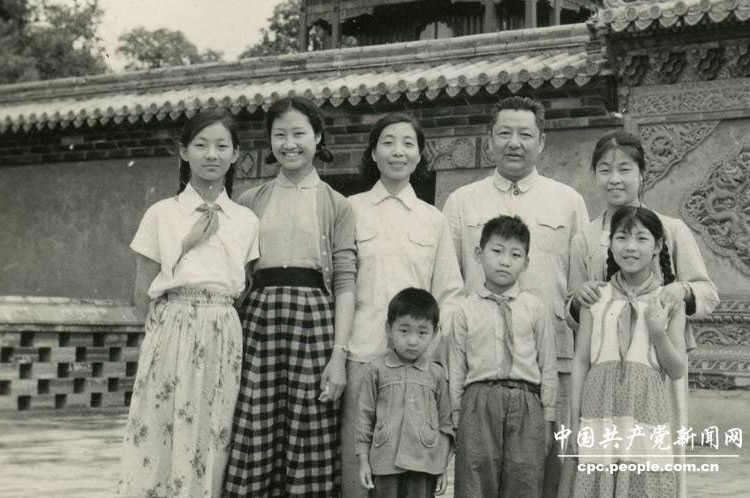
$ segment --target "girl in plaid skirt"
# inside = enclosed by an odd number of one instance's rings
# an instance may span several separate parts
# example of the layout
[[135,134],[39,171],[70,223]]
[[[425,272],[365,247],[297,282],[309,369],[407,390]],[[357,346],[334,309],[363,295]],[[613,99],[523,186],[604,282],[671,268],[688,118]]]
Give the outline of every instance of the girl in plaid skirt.
[[329,163],[333,158],[324,145],[323,119],[314,103],[305,98],[289,97],[276,102],[267,110],[266,127],[271,143],[271,153],[265,161],[280,164],[280,172],[274,180],[244,193],[238,201],[260,217],[260,257],[254,267],[251,291],[241,304],[240,311],[245,343],[240,392],[235,413],[233,442],[225,482],[225,497],[253,498],[298,496],[328,498],[337,496],[339,489],[340,452],[339,448],[338,401],[346,382],[345,364],[347,343],[353,315],[356,266],[353,214],[346,199],[320,180],[313,165],[314,157]]
[[135,302],[140,314],[146,318],[146,334],[141,347],[138,367],[125,434],[119,491],[129,496],[150,497],[211,498],[220,496],[228,457],[233,413],[239,387],[242,352],[241,324],[232,302],[243,290],[245,282],[245,265],[258,257],[258,219],[250,210],[230,201],[233,166],[239,155],[237,132],[233,120],[219,112],[203,111],[187,121],[180,138],[180,186],[178,195],[158,202],[148,209],[131,244],[137,255]]

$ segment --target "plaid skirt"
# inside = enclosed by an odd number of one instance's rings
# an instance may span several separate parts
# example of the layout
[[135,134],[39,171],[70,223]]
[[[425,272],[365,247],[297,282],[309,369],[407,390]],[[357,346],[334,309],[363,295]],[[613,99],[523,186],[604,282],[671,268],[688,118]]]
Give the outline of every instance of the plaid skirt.
[[329,498],[339,494],[340,451],[339,446],[338,403],[319,403],[321,375],[332,353],[334,340],[333,298],[320,289],[282,286],[275,286],[252,290],[239,309],[245,344],[240,391],[235,411],[232,446],[225,478],[225,498],[263,498],[295,496]]

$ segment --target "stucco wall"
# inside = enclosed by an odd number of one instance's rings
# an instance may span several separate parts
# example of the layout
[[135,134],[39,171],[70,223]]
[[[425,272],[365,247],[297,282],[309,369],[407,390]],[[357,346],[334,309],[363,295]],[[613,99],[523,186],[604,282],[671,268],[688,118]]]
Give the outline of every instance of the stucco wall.
[[0,269],[0,294],[13,295],[81,297],[131,300],[134,280],[134,260],[128,246],[142,214],[144,207],[172,193],[177,181],[175,160],[171,158],[139,158],[90,162],[64,163],[0,168],[0,210],[4,235],[0,239],[1,264]]

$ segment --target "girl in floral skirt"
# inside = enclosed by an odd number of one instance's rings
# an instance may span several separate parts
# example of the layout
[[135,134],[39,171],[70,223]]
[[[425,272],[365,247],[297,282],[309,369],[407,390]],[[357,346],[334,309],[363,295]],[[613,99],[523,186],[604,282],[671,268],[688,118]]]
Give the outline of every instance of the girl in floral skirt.
[[180,136],[180,187],[176,196],[157,202],[146,211],[131,245],[137,256],[135,299],[137,311],[146,319],[145,330],[125,434],[119,490],[122,495],[144,497],[214,498],[220,496],[231,436],[232,416],[238,392],[242,355],[241,324],[232,303],[245,286],[245,266],[258,257],[258,220],[251,210],[230,200],[234,163],[239,155],[239,142],[235,124],[229,117],[217,111],[202,111],[187,121]]

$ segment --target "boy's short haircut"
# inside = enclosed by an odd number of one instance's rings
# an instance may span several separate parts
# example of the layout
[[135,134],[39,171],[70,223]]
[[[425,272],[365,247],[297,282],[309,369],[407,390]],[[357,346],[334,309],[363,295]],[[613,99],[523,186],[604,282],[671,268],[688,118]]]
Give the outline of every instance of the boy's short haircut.
[[491,237],[495,235],[505,239],[512,239],[521,242],[525,249],[527,256],[529,252],[530,242],[530,233],[526,224],[517,216],[508,216],[502,215],[488,221],[483,228],[480,237],[480,248],[483,249]]
[[434,297],[427,290],[412,288],[404,288],[394,296],[388,305],[387,318],[387,322],[390,327],[397,319],[407,316],[417,319],[422,319],[430,321],[436,330],[439,322],[439,307]]

